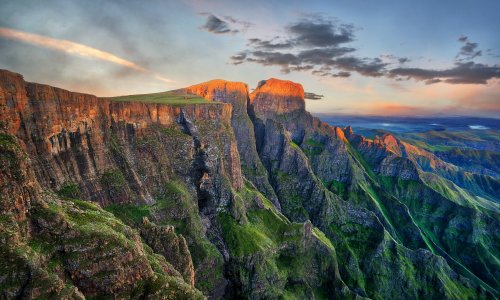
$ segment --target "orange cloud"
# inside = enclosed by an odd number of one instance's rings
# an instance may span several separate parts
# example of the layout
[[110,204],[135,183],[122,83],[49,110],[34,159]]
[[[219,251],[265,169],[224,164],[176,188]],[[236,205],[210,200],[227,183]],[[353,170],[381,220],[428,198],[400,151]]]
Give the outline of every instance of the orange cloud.
[[117,56],[111,53],[107,52],[81,44],[66,40],[58,39],[11,29],[3,27],[0,27],[0,37],[8,39],[15,40],[46,48],[74,55],[93,58],[109,62],[144,73],[148,73],[158,80],[169,83],[174,82],[174,81],[157,74],[135,63]]

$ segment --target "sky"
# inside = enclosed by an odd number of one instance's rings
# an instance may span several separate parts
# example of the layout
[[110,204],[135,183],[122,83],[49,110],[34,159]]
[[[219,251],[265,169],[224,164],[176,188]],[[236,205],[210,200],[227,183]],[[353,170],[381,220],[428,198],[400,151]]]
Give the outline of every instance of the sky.
[[29,81],[48,84],[70,90],[105,96],[160,92],[184,87],[216,78],[246,82],[251,90],[259,81],[274,77],[301,83],[307,93],[306,108],[313,113],[391,115],[474,115],[500,118],[500,4],[498,0],[484,1],[479,0],[407,1],[393,0],[265,1],[210,1],[194,0],[174,1],[146,0],[83,1],[69,0],[0,0],[0,69],[7,69],[21,74]]

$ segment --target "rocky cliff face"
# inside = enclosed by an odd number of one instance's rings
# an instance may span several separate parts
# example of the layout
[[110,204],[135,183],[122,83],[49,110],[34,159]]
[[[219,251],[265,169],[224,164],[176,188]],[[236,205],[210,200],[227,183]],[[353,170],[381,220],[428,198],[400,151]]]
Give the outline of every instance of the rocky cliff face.
[[259,190],[279,209],[280,205],[273,190],[268,181],[268,175],[261,162],[257,154],[254,129],[254,126],[248,114],[248,110],[249,94],[247,85],[239,82],[230,82],[222,80],[214,80],[186,88],[187,92],[201,96],[207,99],[225,103],[230,103],[233,108],[231,122],[237,142],[241,160],[241,166],[244,176],[254,183]]
[[460,187],[445,179],[451,167],[391,136],[384,136],[371,141],[347,129],[329,127],[305,111],[304,92],[300,84],[274,79],[262,81],[251,95],[246,84],[216,80],[189,87],[181,91],[211,100],[201,104],[164,104],[143,102],[120,102],[26,82],[18,74],[0,71],[1,152],[0,185],[4,191],[0,197],[0,244],[2,255],[0,290],[2,298],[43,297],[75,298],[116,296],[126,298],[243,298],[260,299],[281,298],[310,299],[367,297],[377,299],[429,298],[468,299],[495,297],[499,269],[495,259],[499,238],[498,209],[495,205],[473,197]]

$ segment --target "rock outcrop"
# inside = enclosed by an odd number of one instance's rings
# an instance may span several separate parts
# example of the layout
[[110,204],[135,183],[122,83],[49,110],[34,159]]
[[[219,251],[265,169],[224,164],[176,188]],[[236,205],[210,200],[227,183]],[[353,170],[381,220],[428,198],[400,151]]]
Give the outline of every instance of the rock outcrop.
[[295,111],[305,112],[305,107],[304,92],[303,87],[299,84],[288,81],[279,80],[271,77],[271,79],[260,81],[256,89],[250,94],[250,100],[251,108],[256,115],[266,116],[269,112],[271,115],[289,113]]

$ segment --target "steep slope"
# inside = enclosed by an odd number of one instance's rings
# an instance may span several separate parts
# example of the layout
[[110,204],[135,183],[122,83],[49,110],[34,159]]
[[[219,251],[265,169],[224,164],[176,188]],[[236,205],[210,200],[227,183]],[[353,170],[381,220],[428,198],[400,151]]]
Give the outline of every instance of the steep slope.
[[[57,297],[104,297],[111,295],[134,298],[188,298],[312,299],[369,297],[376,299],[473,299],[495,297],[495,286],[498,237],[497,207],[471,201],[470,195],[435,173],[424,173],[417,160],[404,157],[400,140],[389,138],[376,144],[355,135],[352,131],[328,126],[306,112],[302,85],[274,79],[264,81],[249,95],[246,84],[217,80],[170,92],[109,98],[100,98],[24,81],[20,75],[0,70],[0,97],[2,172],[2,233],[1,247],[9,258],[1,266],[9,276],[0,278],[0,288],[7,299],[22,295]],[[451,215],[455,221],[439,222]],[[466,245],[462,254],[459,243]]]
[[222,80],[214,80],[185,88],[187,92],[201,96],[207,99],[231,104],[233,108],[231,122],[237,142],[241,160],[241,166],[244,176],[253,182],[260,191],[279,208],[279,203],[273,190],[268,181],[266,171],[258,157],[254,135],[254,127],[247,112],[248,110],[248,88],[246,84],[239,82],[230,82]]
[[[0,296],[5,299],[20,298],[51,298],[82,299],[87,296],[135,298],[159,298],[178,299],[182,297],[194,299],[203,299],[203,295],[184,280],[180,273],[167,261],[142,242],[137,232],[94,204],[74,199],[63,199],[49,192],[44,192],[38,182],[33,171],[31,162],[16,137],[2,133],[0,147],[2,166],[0,171],[1,203],[0,235],[1,265]],[[177,255],[172,252],[172,259]],[[175,239],[183,239],[175,235]],[[191,259],[188,251],[187,258]]]
[[[433,243],[432,249],[437,253],[447,258],[450,264],[455,265],[463,274],[474,273],[473,278],[477,276],[483,281],[497,289],[499,270],[497,245],[500,237],[498,231],[500,216],[498,204],[483,198],[463,189],[446,179],[450,178],[456,181],[460,181],[460,172],[455,166],[447,164],[426,151],[400,141],[390,135],[385,135],[372,141],[352,133],[348,135],[350,142],[360,154],[370,169],[376,174],[376,179],[382,188],[387,191],[408,207],[413,218],[427,238]],[[429,173],[424,171],[431,171],[435,173]]]

